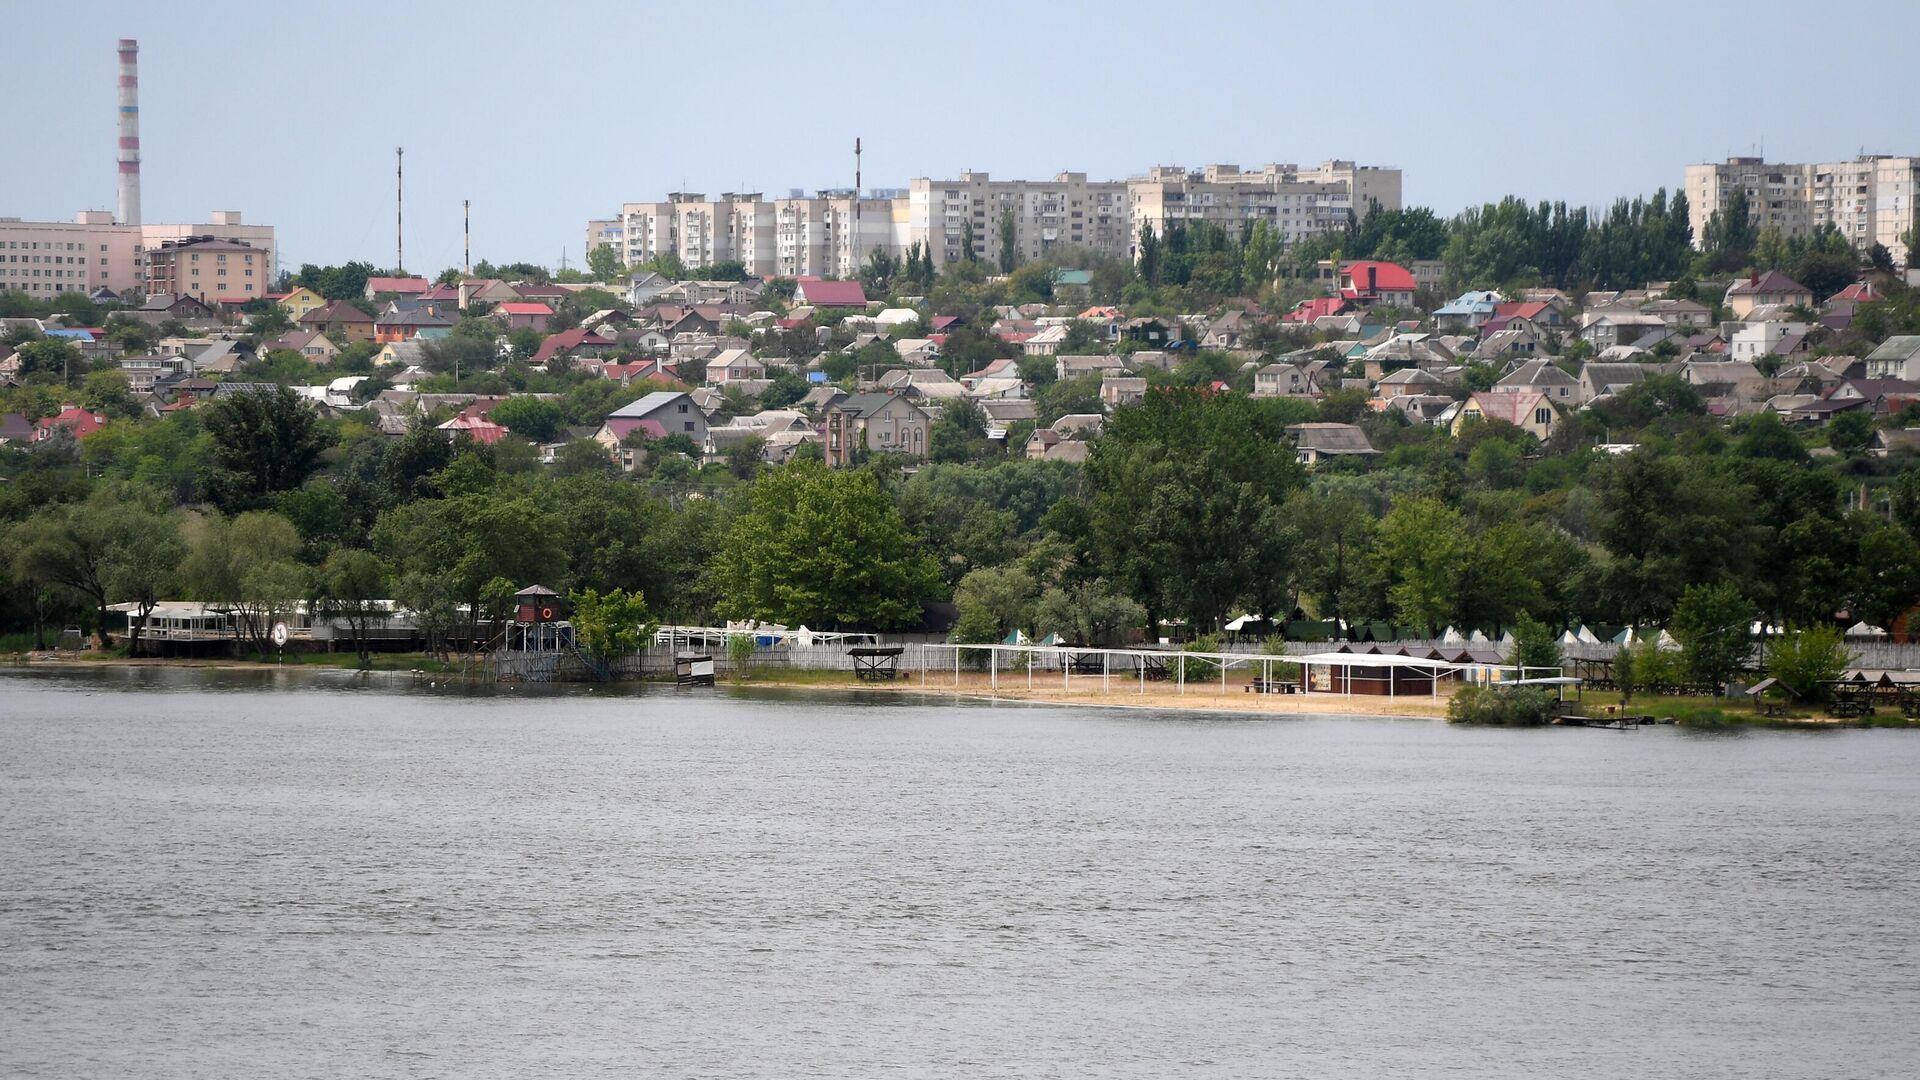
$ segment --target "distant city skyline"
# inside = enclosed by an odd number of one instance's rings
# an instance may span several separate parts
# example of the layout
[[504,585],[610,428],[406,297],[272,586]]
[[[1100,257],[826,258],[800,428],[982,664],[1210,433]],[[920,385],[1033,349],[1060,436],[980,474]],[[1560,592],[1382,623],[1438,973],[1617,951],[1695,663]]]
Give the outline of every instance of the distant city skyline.
[[[1191,10],[1176,29],[1160,9],[1121,0],[1090,21],[1083,11],[991,2],[968,9],[968,25],[1005,31],[1004,49],[974,33],[961,42],[941,10],[737,4],[719,40],[695,9],[571,3],[528,18],[524,9],[480,1],[462,6],[457,28],[433,9],[348,1],[316,21],[291,9],[258,8],[234,26],[180,19],[178,9],[111,1],[76,10],[36,4],[9,9],[14,84],[34,91],[0,118],[0,141],[13,152],[0,215],[56,221],[115,205],[117,40],[139,39],[144,209],[147,220],[196,221],[222,209],[277,228],[282,264],[394,261],[393,148],[406,146],[406,269],[430,275],[461,262],[461,199],[473,200],[474,260],[580,264],[582,222],[673,190],[785,192],[852,185],[854,137],[865,140],[864,186],[889,188],[970,169],[1015,179],[1072,171],[1118,180],[1160,164],[1311,162],[1338,157],[1403,169],[1406,203],[1447,214],[1510,194],[1590,206],[1681,184],[1686,165],[1763,152],[1772,161],[1831,161],[1866,153],[1920,154],[1920,139],[1885,93],[1774,94],[1779,68],[1754,63],[1804,52],[1802,9],[1777,3],[1672,6],[1634,1],[1612,5],[1603,23],[1620,48],[1588,48],[1595,23],[1588,6],[1537,4],[1523,20],[1449,4],[1375,3],[1316,10],[1234,2]],[[1912,40],[1920,15],[1913,5],[1842,0],[1823,8],[1823,20],[1884,41]]]

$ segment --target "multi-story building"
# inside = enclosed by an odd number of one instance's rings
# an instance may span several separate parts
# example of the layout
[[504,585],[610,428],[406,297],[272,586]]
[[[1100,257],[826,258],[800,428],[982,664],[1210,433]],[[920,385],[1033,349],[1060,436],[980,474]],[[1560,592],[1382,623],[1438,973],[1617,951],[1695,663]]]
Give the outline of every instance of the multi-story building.
[[243,243],[209,237],[190,237],[183,240],[165,240],[146,251],[146,277],[144,289],[150,295],[165,293],[191,297],[211,305],[228,298],[247,300],[261,297],[271,291],[270,268],[266,254]]
[[1058,173],[1051,181],[993,180],[987,174],[968,171],[955,180],[915,179],[910,184],[908,242],[925,244],[938,267],[963,259],[970,234],[975,258],[990,261],[999,256],[1003,220],[1011,213],[1015,224],[1015,247],[1026,261],[1076,248],[1117,257],[1128,256],[1132,232],[1124,182],[1089,182],[1085,173]]
[[775,275],[788,277],[811,276],[846,279],[854,277],[877,249],[898,257],[904,251],[905,199],[872,196],[856,198],[851,190],[821,191],[810,197],[798,195],[774,201]]
[[958,179],[915,178],[905,192],[829,190],[766,201],[758,194],[725,194],[713,201],[698,193],[674,193],[664,202],[626,203],[617,222],[589,222],[588,247],[620,244],[626,264],[639,265],[670,251],[690,267],[737,259],[756,275],[852,277],[875,249],[900,257],[915,241],[927,245],[936,267],[964,259],[970,235],[973,256],[990,262],[999,258],[1003,221],[1012,216],[1015,246],[1023,261],[1081,251],[1131,258],[1142,225],[1163,232],[1170,223],[1206,220],[1238,231],[1255,220],[1268,220],[1284,244],[1345,225],[1349,211],[1363,218],[1374,204],[1397,210],[1402,204],[1401,171],[1334,160],[1312,168],[1277,164],[1246,172],[1233,165],[1210,165],[1199,171],[1162,167],[1126,181],[1090,181],[1084,173],[1062,172],[1050,180],[994,180],[987,173],[963,172]]
[[1144,226],[1164,235],[1169,225],[1206,221],[1238,235],[1243,228],[1265,219],[1283,243],[1289,245],[1314,235],[1343,228],[1350,212],[1362,220],[1376,202],[1384,209],[1401,208],[1402,174],[1397,170],[1335,160],[1306,171],[1291,164],[1272,164],[1247,172],[1234,165],[1209,165],[1197,171],[1161,166],[1127,182],[1132,237],[1137,237]]
[[253,291],[237,290],[227,296],[265,295],[275,274],[274,233],[272,226],[244,225],[239,212],[215,211],[209,223],[189,225],[150,224],[134,225],[116,223],[107,211],[83,211],[71,222],[29,222],[14,218],[0,218],[0,290],[17,290],[45,298],[64,292],[91,293],[103,287],[117,293],[138,289],[148,291],[149,253],[164,244],[198,236],[248,244],[256,257]]
[[1714,212],[1725,212],[1735,191],[1745,192],[1750,220],[1756,229],[1775,228],[1788,238],[1805,237],[1830,224],[1860,250],[1882,243],[1902,262],[1910,258],[1904,239],[1915,223],[1914,202],[1920,195],[1920,158],[1883,155],[1863,155],[1851,161],[1804,164],[1769,164],[1759,157],[1732,157],[1721,163],[1689,165],[1685,171],[1685,189],[1696,247],[1703,242],[1707,224]]
[[585,254],[589,256],[596,250],[602,247],[612,247],[619,258],[624,262],[626,255],[624,236],[624,222],[620,219],[589,220],[586,230]]

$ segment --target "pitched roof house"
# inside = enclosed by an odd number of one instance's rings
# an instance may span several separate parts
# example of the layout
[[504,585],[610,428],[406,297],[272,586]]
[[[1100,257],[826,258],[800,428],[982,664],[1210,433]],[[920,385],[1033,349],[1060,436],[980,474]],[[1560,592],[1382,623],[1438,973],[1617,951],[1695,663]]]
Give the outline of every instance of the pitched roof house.
[[1763,273],[1755,272],[1746,279],[1735,283],[1726,292],[1724,302],[1738,320],[1747,318],[1755,307],[1772,305],[1812,307],[1814,297],[1811,290],[1778,271],[1770,270]]
[[1351,302],[1363,305],[1409,308],[1413,306],[1416,284],[1412,272],[1396,264],[1376,261],[1359,261],[1344,267],[1340,272],[1340,295]]
[[862,393],[832,404],[825,410],[825,460],[831,466],[843,466],[855,463],[863,451],[897,453],[920,459],[925,459],[931,419],[927,413],[902,396],[880,393]]
[[1543,441],[1550,437],[1559,420],[1559,415],[1548,398],[1537,390],[1523,389],[1476,392],[1464,403],[1453,423],[1452,431],[1456,436],[1464,429],[1466,424],[1474,420],[1503,421],[1518,427]]
[[1300,463],[1313,465],[1328,457],[1375,457],[1380,453],[1370,445],[1363,430],[1354,425],[1337,423],[1316,422],[1291,425],[1285,429],[1287,436],[1293,441]]
[[811,277],[797,278],[795,297],[795,303],[815,307],[864,309],[868,302],[861,284],[856,281],[828,281]]
[[304,328],[321,330],[336,341],[355,342],[373,340],[375,332],[375,318],[348,301],[340,300],[309,312],[296,321]]
[[1533,389],[1540,392],[1554,401],[1568,407],[1577,406],[1585,401],[1578,379],[1547,360],[1535,359],[1521,364],[1495,384],[1495,390]]

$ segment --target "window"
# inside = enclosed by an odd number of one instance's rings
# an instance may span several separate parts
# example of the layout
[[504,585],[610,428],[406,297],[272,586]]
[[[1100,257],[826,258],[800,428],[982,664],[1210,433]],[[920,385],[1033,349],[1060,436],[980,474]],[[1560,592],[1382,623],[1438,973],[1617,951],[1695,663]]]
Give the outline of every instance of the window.
[[1536,424],[1545,425],[1549,424],[1553,415],[1549,408],[1543,407],[1535,410],[1534,420]]

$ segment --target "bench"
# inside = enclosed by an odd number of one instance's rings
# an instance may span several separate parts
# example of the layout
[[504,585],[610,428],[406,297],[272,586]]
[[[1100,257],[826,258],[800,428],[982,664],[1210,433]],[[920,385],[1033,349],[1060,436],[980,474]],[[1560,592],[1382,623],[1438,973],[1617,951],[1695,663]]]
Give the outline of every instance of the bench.
[[1295,694],[1302,693],[1299,682],[1280,680],[1267,680],[1256,677],[1244,688],[1246,692],[1255,693]]

